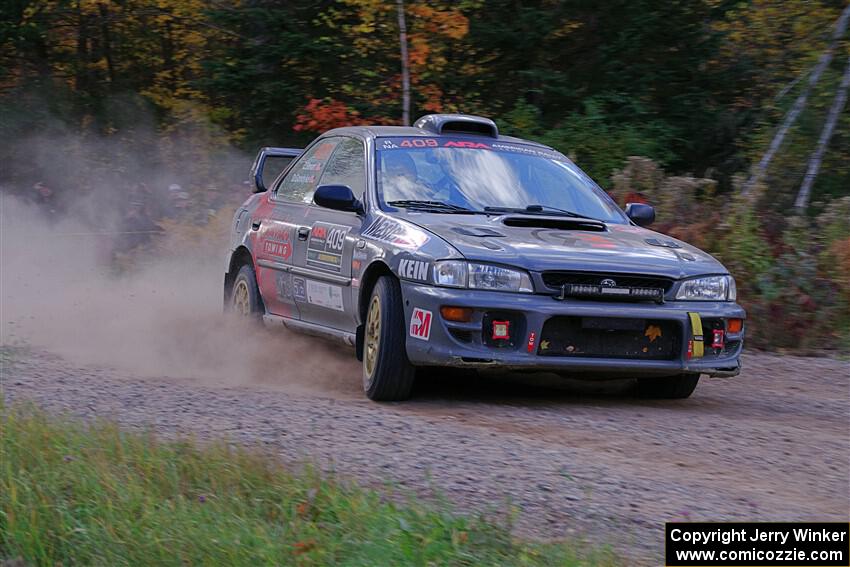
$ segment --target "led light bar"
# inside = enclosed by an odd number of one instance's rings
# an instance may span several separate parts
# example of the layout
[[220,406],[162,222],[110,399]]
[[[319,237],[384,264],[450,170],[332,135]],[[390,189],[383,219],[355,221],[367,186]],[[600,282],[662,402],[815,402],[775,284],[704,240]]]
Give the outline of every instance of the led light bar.
[[664,297],[664,291],[660,288],[628,287],[611,287],[589,284],[565,284],[562,288],[560,299],[563,299],[568,296],[587,297],[614,298],[628,300],[653,300],[662,304]]

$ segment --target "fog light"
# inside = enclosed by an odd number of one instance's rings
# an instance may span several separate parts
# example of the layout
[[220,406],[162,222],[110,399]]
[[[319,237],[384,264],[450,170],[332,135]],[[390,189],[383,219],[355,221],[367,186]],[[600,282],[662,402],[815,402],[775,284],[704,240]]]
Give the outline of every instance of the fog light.
[[727,327],[728,333],[741,333],[743,326],[743,319],[727,319]]
[[492,323],[492,340],[506,340],[510,339],[510,335],[509,331],[510,321],[505,320],[501,321],[495,321],[495,319]]
[[445,320],[459,322],[467,322],[471,321],[473,313],[473,309],[469,308],[449,306],[441,306],[440,311],[442,316]]

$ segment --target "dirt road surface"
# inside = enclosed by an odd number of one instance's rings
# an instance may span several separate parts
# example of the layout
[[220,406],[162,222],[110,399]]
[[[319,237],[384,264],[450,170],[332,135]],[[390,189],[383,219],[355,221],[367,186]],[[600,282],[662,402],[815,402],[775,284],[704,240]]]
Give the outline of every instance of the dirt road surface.
[[661,565],[663,554],[663,522],[681,520],[848,520],[850,507],[850,363],[838,359],[746,354],[742,376],[729,380],[703,380],[691,400],[648,401],[635,398],[625,384],[585,385],[527,376],[461,378],[444,376],[421,386],[414,401],[395,404],[372,404],[361,395],[357,364],[341,365],[334,380],[294,387],[284,380],[285,364],[281,364],[281,379],[236,385],[189,378],[143,377],[105,367],[80,365],[43,351],[7,351],[1,381],[6,402],[30,400],[45,408],[86,418],[107,417],[133,428],[152,428],[165,436],[192,434],[202,438],[225,436],[240,444],[259,444],[279,454],[285,462],[311,462],[347,478],[399,494],[448,499],[460,510],[494,513],[508,504],[516,511],[515,528],[520,535],[538,538],[569,537],[611,545],[631,563]]

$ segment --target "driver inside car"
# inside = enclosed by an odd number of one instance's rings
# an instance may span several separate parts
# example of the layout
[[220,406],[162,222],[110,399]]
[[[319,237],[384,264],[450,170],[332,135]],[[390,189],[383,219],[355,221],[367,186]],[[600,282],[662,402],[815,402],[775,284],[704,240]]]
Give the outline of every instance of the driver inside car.
[[[470,202],[465,198],[457,185],[446,175],[442,165],[435,160],[428,162],[428,169],[436,170],[429,177],[438,181],[432,181],[421,175],[414,159],[407,152],[384,152],[383,159],[384,174],[383,185],[384,194],[387,202],[411,199],[418,200],[430,200],[459,206],[467,208],[473,208]],[[428,189],[427,199],[423,199],[423,187]]]

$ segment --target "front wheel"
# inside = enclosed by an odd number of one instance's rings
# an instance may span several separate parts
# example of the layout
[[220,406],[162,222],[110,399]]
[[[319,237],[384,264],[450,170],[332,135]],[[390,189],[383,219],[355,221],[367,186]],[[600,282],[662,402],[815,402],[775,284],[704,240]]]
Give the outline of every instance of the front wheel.
[[375,401],[397,401],[409,398],[414,381],[415,370],[407,358],[405,343],[406,337],[401,291],[398,281],[390,276],[383,276],[378,279],[370,299],[365,327],[363,353],[363,385],[366,396]]
[[699,374],[682,374],[680,375],[657,378],[646,378],[638,379],[637,386],[637,391],[642,397],[664,399],[681,399],[688,398],[694,391],[698,383],[700,376]]
[[238,272],[233,284],[229,300],[227,304],[228,310],[236,316],[259,321],[265,311],[259,291],[254,270],[251,266],[246,264],[242,266]]

